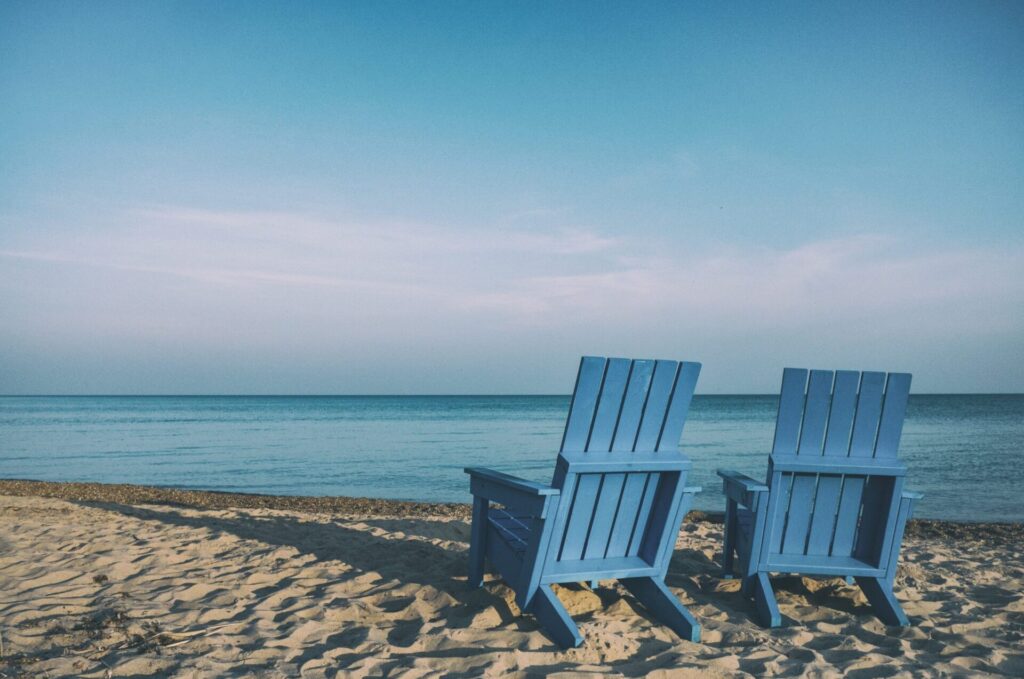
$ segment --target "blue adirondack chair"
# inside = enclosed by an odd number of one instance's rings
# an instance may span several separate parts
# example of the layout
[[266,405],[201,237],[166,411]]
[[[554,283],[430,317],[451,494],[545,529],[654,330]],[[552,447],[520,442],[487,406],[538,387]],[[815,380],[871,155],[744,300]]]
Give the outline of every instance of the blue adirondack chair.
[[580,632],[551,588],[551,584],[617,579],[659,620],[686,640],[699,641],[700,626],[663,583],[682,520],[699,488],[684,486],[691,461],[677,449],[700,368],[699,363],[586,357],[582,358],[551,486],[540,484],[482,468],[466,468],[474,498],[471,539],[469,585],[481,586],[486,558],[514,591],[519,609],[532,613],[562,647],[575,647],[582,643]]
[[761,623],[772,628],[782,623],[769,578],[770,572],[843,577],[860,585],[877,616],[886,624],[905,626],[909,623],[892,590],[905,525],[920,494],[903,490],[906,468],[897,455],[912,375],[900,373],[810,370],[787,368],[784,372],[773,446],[765,484],[733,471],[719,470],[727,500],[723,564],[727,577],[731,577],[736,556],[746,596],[753,594]]

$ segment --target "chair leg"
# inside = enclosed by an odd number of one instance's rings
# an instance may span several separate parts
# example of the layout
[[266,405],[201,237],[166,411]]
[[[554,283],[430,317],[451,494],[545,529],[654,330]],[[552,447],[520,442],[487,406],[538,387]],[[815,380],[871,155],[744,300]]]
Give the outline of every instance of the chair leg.
[[557,644],[564,648],[571,648],[579,646],[583,641],[578,629],[566,610],[549,585],[541,584],[529,606],[529,610],[537,619]]
[[469,554],[469,574],[468,581],[470,587],[475,588],[482,586],[484,573],[488,515],[488,501],[480,497],[474,497],[471,532],[471,540]]
[[767,573],[759,572],[754,577],[754,598],[760,620],[763,626],[773,628],[781,625],[781,617],[771,584]]
[[723,556],[722,560],[723,568],[722,578],[726,579],[733,579],[733,569],[737,526],[736,519],[737,504],[735,500],[729,499],[727,501],[724,522]]
[[667,626],[682,638],[696,643],[700,641],[701,627],[692,614],[682,605],[661,580],[650,577],[640,577],[636,578],[626,578],[619,580],[651,613],[656,619]]
[[589,581],[589,586],[591,590],[596,590],[599,586],[599,581],[597,580],[593,580]]
[[875,613],[885,624],[895,626],[909,626],[909,621],[895,597],[892,588],[892,583],[883,578],[871,577],[857,577],[856,580],[873,608]]

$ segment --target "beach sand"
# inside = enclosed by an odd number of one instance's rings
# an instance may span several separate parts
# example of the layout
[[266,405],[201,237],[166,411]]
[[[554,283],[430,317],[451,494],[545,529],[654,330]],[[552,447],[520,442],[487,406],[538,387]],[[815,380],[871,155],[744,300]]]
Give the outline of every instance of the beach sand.
[[605,673],[632,676],[840,676],[1024,675],[1024,567],[1021,525],[915,522],[907,533],[895,590],[914,626],[888,629],[872,615],[858,589],[837,579],[775,578],[784,627],[767,631],[752,621],[753,605],[738,594],[739,582],[719,579],[721,524],[692,512],[680,537],[666,582],[704,625],[702,644],[683,641],[657,623],[614,581],[592,591],[584,585],[556,588],[586,637],[583,647],[562,652],[545,636],[531,616],[519,616],[510,590],[492,575],[481,589],[467,589],[468,509],[463,506],[348,499],[274,498],[86,484],[50,484],[0,481],[0,673],[5,677],[238,676],[577,676]]

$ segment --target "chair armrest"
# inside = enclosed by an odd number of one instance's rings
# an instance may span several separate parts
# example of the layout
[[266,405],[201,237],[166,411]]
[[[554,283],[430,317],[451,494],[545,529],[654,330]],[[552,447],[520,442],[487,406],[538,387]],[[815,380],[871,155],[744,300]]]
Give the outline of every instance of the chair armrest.
[[464,468],[464,472],[470,475],[470,490],[475,497],[499,503],[511,509],[541,518],[545,517],[551,500],[561,495],[559,489],[516,477],[500,472],[484,468]]
[[519,478],[508,474],[485,468],[464,468],[464,472],[468,474],[473,478],[485,479],[493,483],[501,485],[522,493],[534,495],[559,495],[560,490],[549,486]]
[[728,497],[749,508],[756,508],[756,498],[758,494],[768,492],[768,486],[736,471],[718,469],[717,473],[723,480],[723,493]]

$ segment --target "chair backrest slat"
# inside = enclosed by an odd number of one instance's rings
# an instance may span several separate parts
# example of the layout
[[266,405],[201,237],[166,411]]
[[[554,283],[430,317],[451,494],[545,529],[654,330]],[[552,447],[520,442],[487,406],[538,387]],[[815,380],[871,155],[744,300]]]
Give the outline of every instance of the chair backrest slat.
[[769,481],[772,488],[774,514],[768,518],[768,552],[774,554],[848,558],[852,557],[874,562],[884,553],[885,526],[897,504],[893,499],[898,494],[906,467],[895,462],[909,394],[911,375],[900,373],[807,370],[787,368],[784,372]]
[[[613,462],[620,455],[627,458],[639,452],[677,451],[701,364],[663,360],[635,360],[616,358],[585,357],[581,362],[562,445],[562,453],[611,453]],[[555,557],[559,562],[637,556],[646,540],[646,550],[652,549],[651,540],[644,536],[658,534],[648,525],[662,525],[670,508],[664,503],[672,501],[685,477],[685,472],[622,471],[621,467],[602,471],[593,467],[593,463],[581,464],[576,472],[569,456],[561,458],[552,483],[563,490],[559,534],[553,536]]]
[[803,554],[805,548],[812,512],[816,479],[814,475],[804,474],[795,474],[793,480],[781,552],[785,554]]
[[821,456],[823,442],[832,394],[833,371],[812,370],[810,374],[799,445],[798,454],[802,455]]
[[612,446],[612,451],[625,452],[633,451],[648,392],[650,387],[656,361],[650,360],[634,360],[633,365]]
[[824,448],[824,457],[846,457],[848,453],[853,422],[856,408],[857,394],[860,378],[860,374],[855,371],[842,370],[836,371],[827,431]]
[[657,443],[656,450],[660,451],[667,450],[674,451],[678,449],[682,433],[687,417],[697,381],[700,371],[700,364],[691,362],[681,362],[679,368],[674,389],[660,437]]
[[885,383],[885,373],[877,372],[864,372],[862,374],[856,414],[851,439],[849,457],[872,457],[877,433]]
[[814,504],[814,511],[808,537],[806,554],[811,555],[828,555],[834,532],[834,526],[839,504],[842,484],[842,476],[821,476],[818,481]]
[[795,454],[797,450],[805,400],[804,388],[806,384],[808,371],[803,369],[785,368],[783,375],[783,380],[779,404],[773,450],[774,454]]
[[660,360],[656,362],[641,421],[634,446],[634,451],[652,451],[656,449],[663,430],[668,412],[669,403],[676,385],[679,363],[675,361]]
[[584,357],[581,362],[561,447],[561,451],[584,451],[589,438],[597,402],[604,376],[606,362],[604,358],[592,357]]
[[897,457],[898,449],[906,411],[912,375],[904,373],[891,373],[888,377],[883,407],[874,454],[874,458],[889,459]]
[[629,359],[614,358],[608,360],[600,395],[600,399],[589,439],[585,447],[586,451],[610,451],[623,403],[626,385],[629,378],[632,363]]

